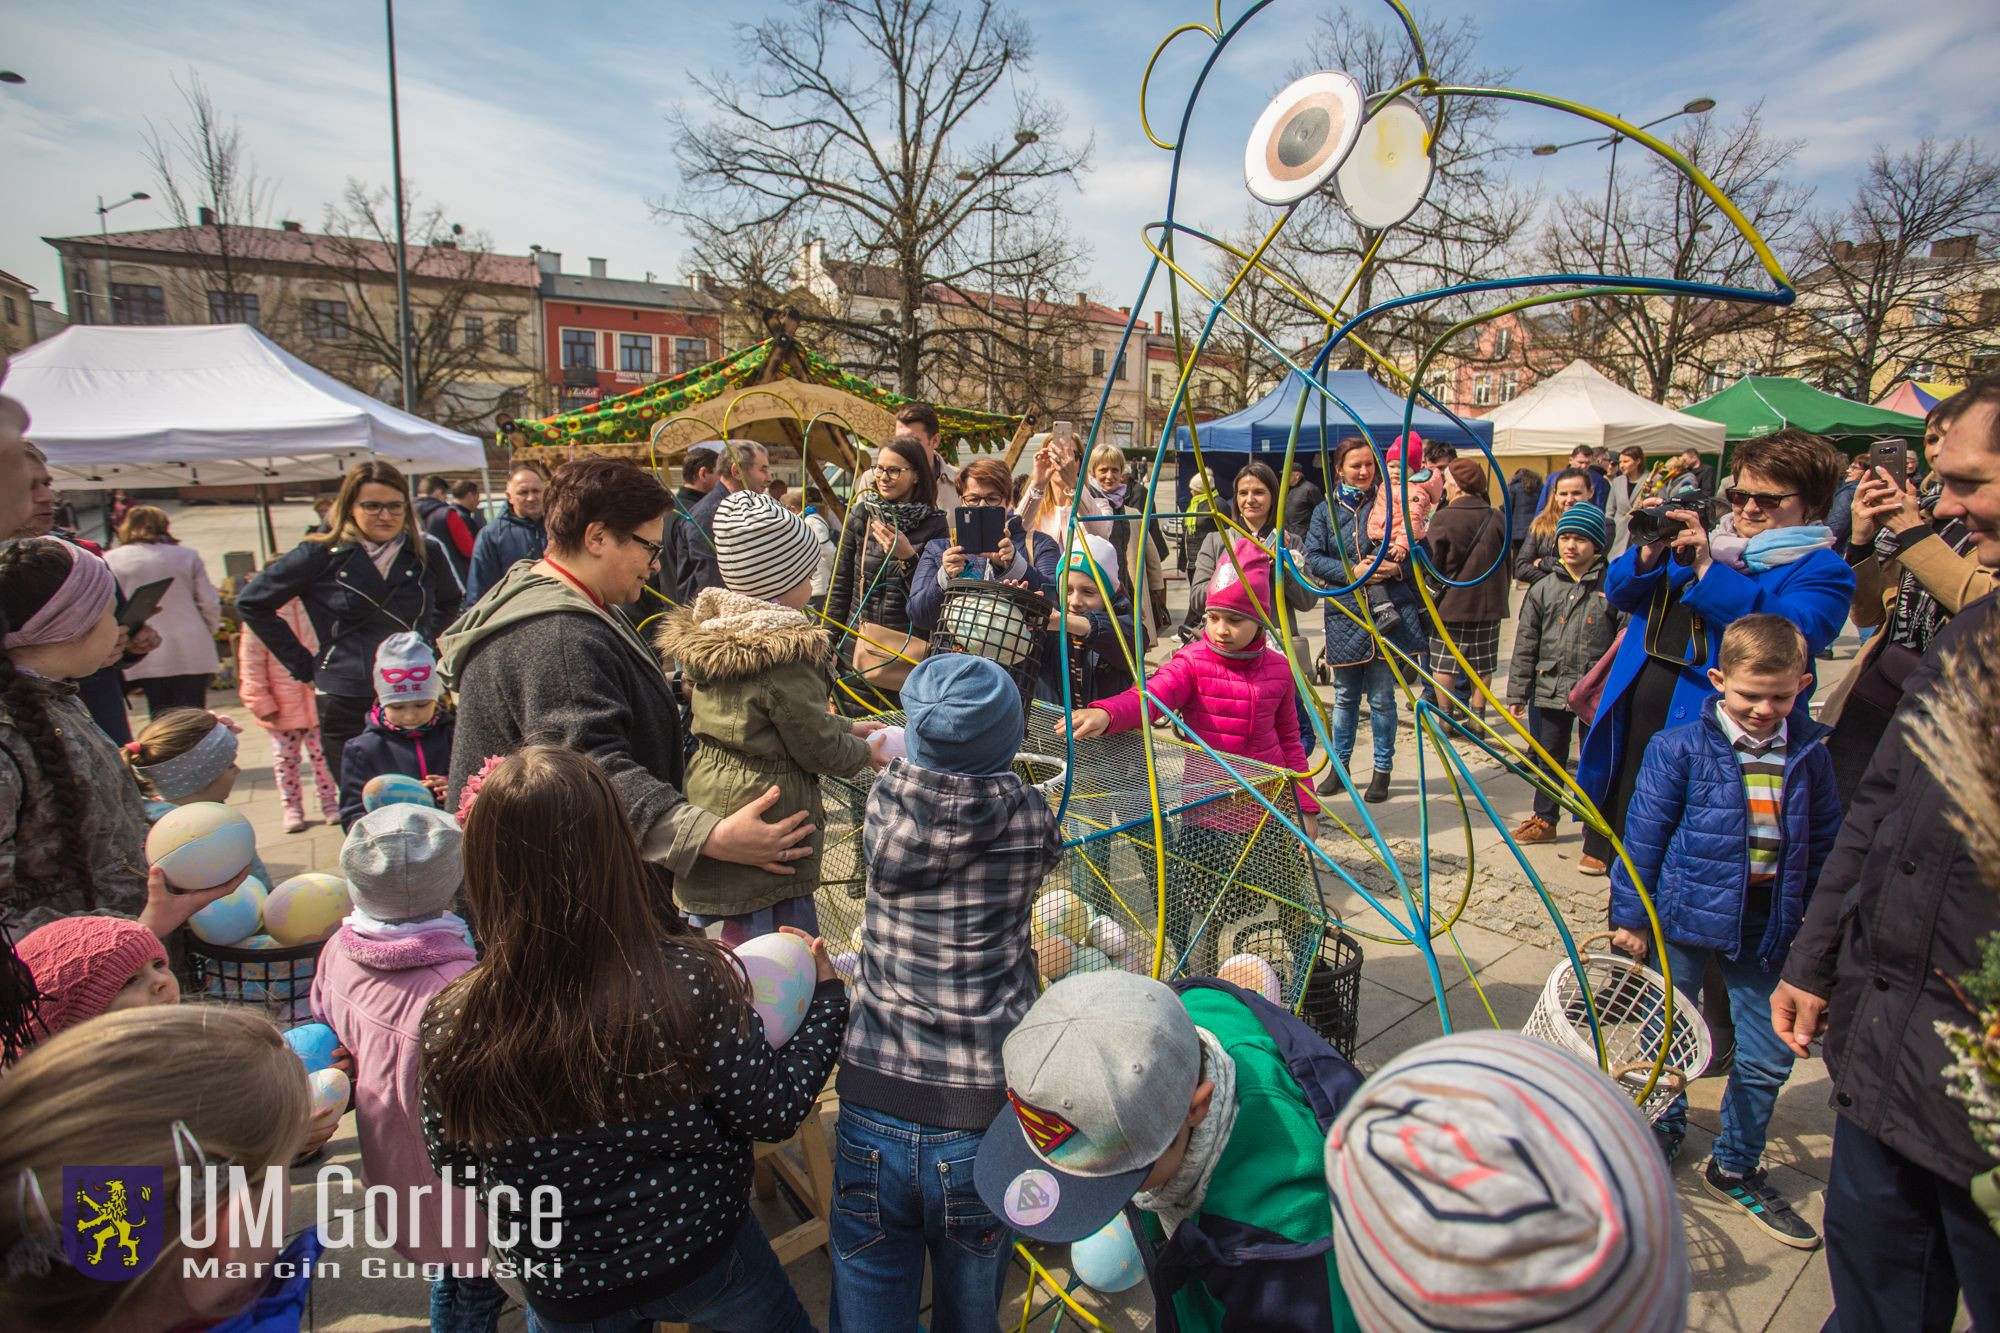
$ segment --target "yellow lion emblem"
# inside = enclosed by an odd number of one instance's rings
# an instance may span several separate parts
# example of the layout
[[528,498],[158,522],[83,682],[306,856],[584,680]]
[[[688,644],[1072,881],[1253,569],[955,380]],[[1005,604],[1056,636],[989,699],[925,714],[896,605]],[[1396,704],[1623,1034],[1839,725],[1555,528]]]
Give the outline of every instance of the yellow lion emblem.
[[[87,1209],[89,1213],[79,1218],[76,1229],[96,1244],[87,1261],[92,1267],[102,1261],[107,1244],[114,1241],[123,1252],[122,1265],[135,1268],[138,1263],[138,1239],[134,1231],[147,1223],[143,1217],[135,1223],[130,1217],[127,1191],[124,1181],[115,1179],[107,1182],[108,1198],[103,1204],[92,1199],[84,1189],[77,1189],[76,1198],[80,1212]],[[150,1201],[151,1187],[142,1185],[140,1193],[142,1201]]]

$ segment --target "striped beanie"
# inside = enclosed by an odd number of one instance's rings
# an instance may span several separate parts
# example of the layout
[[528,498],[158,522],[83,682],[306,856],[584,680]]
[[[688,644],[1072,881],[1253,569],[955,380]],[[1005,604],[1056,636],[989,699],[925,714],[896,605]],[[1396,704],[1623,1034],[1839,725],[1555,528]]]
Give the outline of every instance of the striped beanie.
[[1593,541],[1601,552],[1608,546],[1607,518],[1604,510],[1594,503],[1579,501],[1563,512],[1558,519],[1556,530],[1557,537],[1566,533],[1575,533]]
[[801,517],[764,494],[743,490],[730,494],[716,510],[713,527],[715,555],[724,587],[733,593],[772,602],[814,576],[820,564],[821,546]]
[[1326,1160],[1340,1275],[1361,1327],[1371,1333],[1417,1327],[1466,1333],[1552,1327],[1668,1333],[1685,1327],[1690,1275],[1680,1209],[1663,1155],[1629,1097],[1597,1068],[1567,1052],[1517,1033],[1488,1031],[1435,1038],[1389,1062],[1354,1094],[1328,1137]]

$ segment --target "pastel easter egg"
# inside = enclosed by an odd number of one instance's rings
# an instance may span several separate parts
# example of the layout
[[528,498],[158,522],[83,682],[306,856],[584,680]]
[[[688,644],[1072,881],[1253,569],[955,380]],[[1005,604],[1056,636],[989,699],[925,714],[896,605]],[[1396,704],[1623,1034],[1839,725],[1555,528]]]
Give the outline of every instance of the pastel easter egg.
[[348,1076],[339,1069],[327,1067],[308,1074],[311,1095],[310,1110],[312,1118],[317,1119],[327,1114],[344,1112],[350,1096],[351,1082]]
[[747,940],[733,948],[748,980],[752,1006],[762,1021],[767,1040],[772,1047],[782,1047],[797,1031],[808,1011],[816,981],[816,965],[806,942],[793,935],[776,932]]
[[175,808],[152,826],[146,841],[147,860],[162,870],[170,886],[185,891],[201,891],[227,882],[247,869],[255,855],[255,835],[249,820],[238,810],[218,802],[199,802]]
[[1101,1293],[1119,1293],[1135,1287],[1144,1277],[1143,1265],[1134,1238],[1124,1217],[1121,1213],[1103,1228],[1071,1245],[1071,1269],[1080,1281]]
[[293,1028],[283,1034],[286,1042],[300,1058],[309,1074],[332,1067],[335,1049],[339,1044],[339,1039],[331,1027],[324,1023],[308,1022]]
[[1073,962],[1070,970],[1073,974],[1111,970],[1112,964],[1108,956],[1102,951],[1090,945],[1078,945],[1074,947]]
[[1048,932],[1060,935],[1073,942],[1081,943],[1088,939],[1089,915],[1087,907],[1075,893],[1066,889],[1055,889],[1043,894],[1034,904],[1034,921]]
[[1256,954],[1242,953],[1233,956],[1223,962],[1217,970],[1217,977],[1260,995],[1275,1004],[1281,1003],[1279,977],[1269,962]]
[[232,892],[202,908],[189,921],[189,927],[197,938],[214,945],[234,945],[256,934],[260,928],[264,904],[269,896],[268,886],[251,876]]
[[347,883],[341,875],[326,872],[309,872],[284,881],[271,892],[264,909],[264,929],[280,946],[289,947],[325,939],[333,933],[353,908]]
[[1089,943],[1113,958],[1119,957],[1128,951],[1128,934],[1120,923],[1107,916],[1098,916],[1091,919],[1088,934]]
[[859,963],[859,951],[846,951],[832,955],[830,960],[835,970],[850,984],[858,983]]
[[1032,942],[1037,961],[1037,970],[1042,977],[1051,982],[1058,980],[1069,974],[1074,965],[1076,947],[1065,937],[1059,934],[1050,934]]
[[373,811],[383,806],[398,804],[414,804],[436,808],[436,802],[427,786],[417,778],[398,773],[386,773],[369,779],[362,790],[364,811]]

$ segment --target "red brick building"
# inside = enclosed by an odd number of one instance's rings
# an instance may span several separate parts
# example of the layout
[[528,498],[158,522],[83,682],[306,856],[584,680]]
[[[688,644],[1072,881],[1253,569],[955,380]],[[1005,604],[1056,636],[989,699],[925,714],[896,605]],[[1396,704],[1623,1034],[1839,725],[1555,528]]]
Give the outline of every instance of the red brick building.
[[610,278],[605,259],[590,259],[588,276],[561,272],[561,253],[537,248],[546,368],[553,411],[573,410],[700,365],[721,355],[721,303],[690,286],[657,281],[649,272],[643,280]]

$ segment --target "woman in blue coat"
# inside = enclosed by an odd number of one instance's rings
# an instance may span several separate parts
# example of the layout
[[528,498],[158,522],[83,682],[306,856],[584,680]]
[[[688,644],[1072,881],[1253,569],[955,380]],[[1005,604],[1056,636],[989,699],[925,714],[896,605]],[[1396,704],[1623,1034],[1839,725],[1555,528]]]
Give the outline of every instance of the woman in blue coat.
[[[1373,773],[1363,798],[1375,803],[1386,799],[1394,758],[1397,724],[1397,683],[1386,654],[1360,617],[1371,620],[1385,641],[1417,660],[1424,645],[1421,608],[1407,577],[1406,535],[1393,531],[1384,535],[1390,547],[1363,588],[1327,600],[1325,658],[1333,676],[1335,699],[1330,719],[1332,748],[1342,767],[1348,767],[1355,743],[1360,699],[1367,696],[1373,739]],[[1377,477],[1374,455],[1366,440],[1356,436],[1340,443],[1332,459],[1335,493],[1315,508],[1305,544],[1306,569],[1321,588],[1341,587],[1353,582],[1374,561],[1375,547],[1366,542],[1366,519],[1374,499]],[[1330,770],[1318,789],[1330,795],[1339,785],[1338,773]]]
[[[1576,780],[1621,835],[1646,745],[1661,730],[1693,722],[1715,692],[1708,681],[1725,628],[1739,617],[1756,612],[1781,614],[1801,630],[1815,656],[1830,645],[1846,619],[1855,579],[1824,522],[1845,468],[1845,459],[1825,441],[1803,431],[1788,429],[1740,445],[1735,454],[1735,481],[1724,493],[1731,513],[1710,534],[1690,510],[1668,509],[1689,525],[1670,541],[1632,546],[1608,570],[1605,591],[1610,604],[1631,617],[1608,676],[1594,721],[1582,747]],[[1606,874],[1610,841],[1588,831],[1579,869],[1586,874]]]

